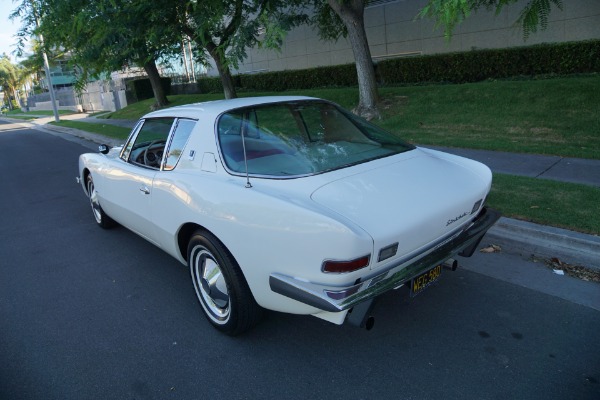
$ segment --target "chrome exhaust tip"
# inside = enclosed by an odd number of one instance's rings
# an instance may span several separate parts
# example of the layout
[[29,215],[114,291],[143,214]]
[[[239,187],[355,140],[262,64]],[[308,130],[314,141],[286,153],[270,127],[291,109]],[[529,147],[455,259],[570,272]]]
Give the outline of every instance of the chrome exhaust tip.
[[454,271],[457,269],[458,265],[458,261],[454,259],[447,259],[442,265],[444,268],[449,270]]

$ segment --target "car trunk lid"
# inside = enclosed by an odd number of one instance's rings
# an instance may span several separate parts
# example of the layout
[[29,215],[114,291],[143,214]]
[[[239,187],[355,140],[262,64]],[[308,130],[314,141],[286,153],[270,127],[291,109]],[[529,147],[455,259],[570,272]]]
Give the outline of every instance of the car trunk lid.
[[372,268],[377,266],[380,250],[398,244],[398,251],[385,262],[416,251],[452,233],[472,219],[479,207],[474,208],[475,204],[484,198],[489,190],[491,178],[488,168],[473,161],[456,157],[450,158],[439,157],[417,149],[410,157],[401,155],[386,165],[353,174],[324,185],[313,192],[311,198],[320,205],[324,206],[357,224],[370,234],[374,241],[374,256],[371,262]]

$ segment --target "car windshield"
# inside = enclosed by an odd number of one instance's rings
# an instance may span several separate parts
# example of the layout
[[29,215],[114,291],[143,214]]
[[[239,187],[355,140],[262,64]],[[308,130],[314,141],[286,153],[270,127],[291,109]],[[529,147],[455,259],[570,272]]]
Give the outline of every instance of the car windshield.
[[233,110],[224,114],[219,118],[217,129],[221,152],[228,169],[233,172],[272,177],[286,177],[308,175],[332,170],[403,152],[415,148],[393,135],[334,105],[325,101],[306,100],[271,104]]

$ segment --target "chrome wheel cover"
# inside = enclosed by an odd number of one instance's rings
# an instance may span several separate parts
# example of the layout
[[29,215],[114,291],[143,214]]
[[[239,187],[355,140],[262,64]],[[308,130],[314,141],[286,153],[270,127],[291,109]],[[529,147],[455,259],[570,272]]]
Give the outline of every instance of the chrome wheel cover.
[[100,224],[102,223],[102,218],[101,209],[98,198],[97,192],[94,185],[93,181],[89,179],[88,184],[88,193],[94,217],[97,223]]
[[230,314],[230,299],[225,278],[221,269],[215,258],[207,249],[202,246],[196,246],[191,253],[191,274],[197,296],[207,315],[217,324],[224,324],[229,320]]

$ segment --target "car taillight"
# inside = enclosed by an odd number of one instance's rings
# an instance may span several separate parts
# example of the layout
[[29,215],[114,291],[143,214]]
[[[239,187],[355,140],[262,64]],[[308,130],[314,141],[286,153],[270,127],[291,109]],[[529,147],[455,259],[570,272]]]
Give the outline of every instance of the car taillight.
[[335,261],[329,260],[324,262],[322,266],[322,271],[329,273],[346,273],[355,271],[368,266],[370,258],[370,254],[353,260],[345,261]]

